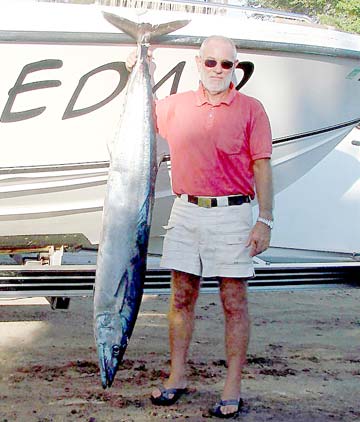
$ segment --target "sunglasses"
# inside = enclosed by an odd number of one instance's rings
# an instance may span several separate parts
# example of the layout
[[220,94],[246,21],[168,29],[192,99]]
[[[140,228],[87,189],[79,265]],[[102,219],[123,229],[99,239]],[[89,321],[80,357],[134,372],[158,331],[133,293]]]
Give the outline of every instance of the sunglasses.
[[[223,60],[220,62],[222,69],[226,70],[230,70],[234,65],[234,62],[232,62],[227,60]],[[218,63],[218,61],[214,59],[205,59],[204,62],[205,66],[209,68],[215,68]]]

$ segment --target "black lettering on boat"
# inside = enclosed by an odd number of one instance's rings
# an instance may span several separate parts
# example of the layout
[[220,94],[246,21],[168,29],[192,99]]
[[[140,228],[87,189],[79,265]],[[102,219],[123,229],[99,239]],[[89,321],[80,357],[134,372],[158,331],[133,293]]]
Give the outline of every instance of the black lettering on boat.
[[[86,114],[90,113],[102,107],[111,101],[119,94],[120,94],[126,85],[129,75],[124,62],[113,62],[101,66],[94,69],[81,77],[77,86],[67,106],[63,115],[62,120],[77,117]],[[112,94],[111,94],[103,100],[93,105],[80,109],[73,109],[79,96],[89,78],[99,73],[108,70],[113,70],[118,72],[120,77],[119,83],[115,89]]]
[[184,61],[180,62],[172,69],[158,82],[154,85],[153,89],[153,93],[155,93],[159,87],[163,85],[173,74],[175,76],[174,77],[170,92],[170,95],[174,94],[177,92],[181,76],[186,63],[187,62]]
[[236,68],[239,69],[243,70],[243,76],[241,80],[237,86],[236,87],[237,90],[239,90],[248,82],[252,75],[254,71],[254,65],[252,62],[244,61],[243,62],[239,62]]
[[57,69],[62,67],[63,63],[61,60],[47,59],[25,65],[19,75],[13,87],[9,90],[7,102],[0,118],[0,122],[6,123],[11,122],[16,122],[29,119],[37,116],[43,113],[46,108],[45,106],[27,110],[15,112],[11,110],[18,94],[35,90],[57,87],[61,85],[61,81],[57,80],[47,80],[28,83],[24,83],[26,76],[31,73],[43,70],[52,69]]

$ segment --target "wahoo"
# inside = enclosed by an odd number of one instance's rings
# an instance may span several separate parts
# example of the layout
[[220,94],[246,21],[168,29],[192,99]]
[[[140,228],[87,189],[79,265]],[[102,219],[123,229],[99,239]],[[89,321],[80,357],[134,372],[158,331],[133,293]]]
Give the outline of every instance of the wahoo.
[[104,17],[115,26],[135,39],[137,43],[137,62],[129,77],[124,105],[124,109],[110,149],[110,165],[103,212],[102,229],[97,260],[94,300],[94,330],[99,359],[102,388],[111,386],[133,331],[142,298],[146,267],[147,250],[154,196],[155,182],[157,170],[156,153],[156,133],[154,125],[154,112],[151,82],[147,57],[149,44],[152,38],[172,32],[186,25],[190,21],[178,21],[156,25],[145,23],[138,24],[113,14],[104,12]]

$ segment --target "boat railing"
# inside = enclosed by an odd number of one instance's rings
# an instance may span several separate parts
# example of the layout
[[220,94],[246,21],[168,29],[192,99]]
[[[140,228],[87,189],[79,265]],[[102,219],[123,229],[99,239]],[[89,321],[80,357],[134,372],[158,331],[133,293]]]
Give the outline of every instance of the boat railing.
[[[292,22],[315,24],[316,20],[306,15],[252,6],[246,6],[228,3],[228,0],[146,0],[86,0],[86,4],[139,9],[146,10],[153,10],[179,12],[185,12],[195,14],[224,15],[232,15],[237,14],[247,18],[253,18],[261,20],[280,20]],[[76,0],[36,0],[39,2],[62,3],[80,3]]]

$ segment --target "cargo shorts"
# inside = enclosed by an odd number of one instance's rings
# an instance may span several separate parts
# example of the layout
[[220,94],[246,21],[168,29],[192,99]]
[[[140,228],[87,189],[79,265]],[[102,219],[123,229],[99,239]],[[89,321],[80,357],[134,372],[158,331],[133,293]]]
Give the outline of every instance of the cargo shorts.
[[251,249],[245,246],[253,225],[252,212],[252,207],[250,203],[244,203],[240,205],[224,206],[205,208],[189,202],[177,196],[174,202],[170,217],[166,229],[160,266],[166,268],[180,271],[204,277],[252,278],[254,274],[253,261],[249,254]]

